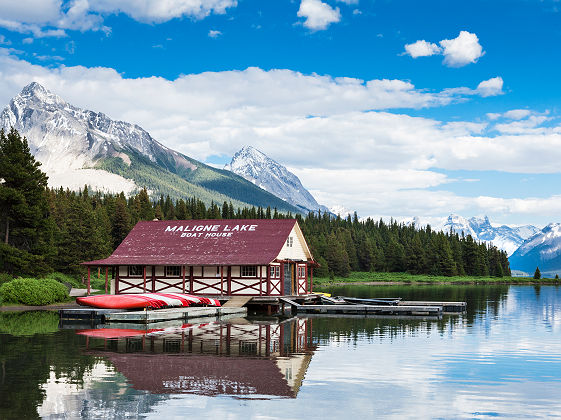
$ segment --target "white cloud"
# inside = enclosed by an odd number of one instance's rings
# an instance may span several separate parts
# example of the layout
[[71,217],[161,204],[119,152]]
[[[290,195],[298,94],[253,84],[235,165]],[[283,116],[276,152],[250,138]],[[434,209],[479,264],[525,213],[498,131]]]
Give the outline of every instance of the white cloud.
[[441,53],[441,49],[436,44],[428,42],[424,40],[419,40],[414,43],[405,45],[405,50],[407,54],[414,58],[435,55]]
[[212,38],[216,38],[222,35],[222,32],[218,30],[209,30],[208,36]]
[[405,53],[414,58],[426,56],[439,55],[444,55],[444,64],[451,67],[461,67],[471,63],[475,63],[485,53],[479,43],[479,39],[475,34],[465,31],[461,31],[457,38],[441,40],[439,43],[440,47],[434,43],[428,42],[424,40],[419,40],[413,43],[405,45]]
[[168,0],[164,1],[160,0],[120,0],[117,2],[113,0],[95,0],[90,7],[92,11],[104,13],[116,13],[121,12],[126,14],[138,21],[152,23],[159,23],[186,16],[201,19],[213,14],[224,14],[228,8],[237,7],[237,0]]
[[484,53],[482,47],[479,43],[478,37],[474,34],[466,31],[461,31],[458,37],[453,39],[439,41],[443,49],[444,61],[446,65],[453,67],[460,67],[471,63],[475,63]]
[[359,2],[359,0],[336,0],[339,2],[346,3],[344,4],[351,5],[357,5]]
[[481,96],[486,97],[491,96],[495,96],[503,93],[502,91],[503,83],[503,79],[500,77],[495,77],[490,79],[480,82],[477,88],[477,90]]
[[333,8],[326,3],[324,3],[320,0],[302,0],[297,15],[298,17],[305,18],[303,25],[309,29],[316,31],[317,30],[323,30],[333,23],[339,22],[341,18],[339,8]]
[[510,119],[514,120],[518,120],[523,119],[529,117],[532,113],[532,111],[525,109],[514,109],[516,110],[511,110],[504,113],[504,117]]
[[[243,145],[252,145],[296,171],[306,186],[317,193],[319,201],[328,204],[342,204],[364,215],[377,213],[398,216],[397,208],[405,215],[425,214],[433,215],[455,211],[466,214],[484,213],[498,202],[492,198],[467,198],[434,189],[445,188],[450,179],[434,170],[491,170],[520,173],[558,173],[561,159],[561,126],[542,127],[543,119],[529,117],[513,123],[529,121],[524,125],[497,126],[492,136],[487,136],[487,124],[464,121],[447,122],[384,111],[393,108],[417,108],[446,105],[459,98],[477,94],[477,89],[458,88],[440,92],[430,92],[400,80],[363,80],[304,74],[288,70],[265,71],[254,67],[243,71],[208,72],[182,76],[172,81],[157,77],[128,79],[112,69],[75,66],[45,67],[31,64],[10,54],[9,50],[0,48],[0,104],[6,103],[31,81],[36,80],[77,106],[103,112],[113,118],[139,124],[165,145],[201,160],[211,155],[231,155]],[[497,201],[511,213],[531,211],[531,206],[522,201]],[[535,215],[542,211],[540,206],[534,206]],[[543,211],[553,208],[549,203]],[[361,184],[361,194],[355,193]]]
[[237,7],[237,0],[143,0],[139,1],[135,0],[73,0],[65,4],[60,0],[22,0],[15,2],[0,2],[0,26],[13,31],[32,34],[36,37],[57,37],[66,36],[65,30],[96,31],[101,30],[109,33],[109,28],[103,25],[103,19],[106,15],[123,13],[140,22],[151,23],[159,23],[168,21],[175,18],[187,17],[202,19],[212,14],[224,14],[228,8]]

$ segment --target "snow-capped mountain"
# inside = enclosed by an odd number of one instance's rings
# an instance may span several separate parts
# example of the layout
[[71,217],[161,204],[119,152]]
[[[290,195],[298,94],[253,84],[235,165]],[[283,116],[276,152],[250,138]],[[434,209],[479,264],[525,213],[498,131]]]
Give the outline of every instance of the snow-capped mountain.
[[182,198],[195,196],[208,203],[230,201],[237,206],[255,205],[276,207],[281,211],[298,211],[298,209],[231,172],[213,168],[164,146],[138,125],[111,119],[103,113],[81,109],[66,102],[34,81],[25,87],[0,114],[0,127],[9,130],[12,126],[23,136],[27,138],[31,151],[49,177],[49,184],[54,187],[62,186],[75,189],[88,185],[98,190],[131,192],[145,185],[155,194],[168,194],[173,198]]
[[[505,251],[510,255],[515,252],[524,241],[540,231],[537,227],[530,225],[517,226],[497,225],[492,224],[487,216],[481,218],[473,217],[468,219],[455,214],[451,214],[445,219],[433,221],[430,223],[433,230],[448,232],[451,230],[459,234],[470,235],[476,240],[488,242]],[[416,218],[412,220],[419,226],[426,225],[421,218]]]
[[551,223],[523,243],[509,258],[511,269],[518,270],[531,274],[533,274],[536,268],[539,267],[542,274],[550,275],[561,274],[561,223]]
[[307,211],[329,211],[326,207],[320,205],[302,184],[297,176],[292,173],[284,166],[275,161],[260,151],[250,146],[245,146],[233,156],[230,164],[225,166],[225,169],[233,172],[252,182],[256,185],[295,206]]

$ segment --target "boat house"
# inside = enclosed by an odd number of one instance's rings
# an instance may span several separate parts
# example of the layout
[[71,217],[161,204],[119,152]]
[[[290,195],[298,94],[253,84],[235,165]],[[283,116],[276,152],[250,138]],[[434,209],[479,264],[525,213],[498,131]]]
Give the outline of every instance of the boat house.
[[138,223],[109,258],[82,263],[88,267],[88,290],[91,267],[106,267],[106,278],[110,267],[115,274],[114,293],[175,292],[208,295],[288,296],[305,294],[312,290],[314,260],[297,221],[293,219],[244,219],[237,220],[142,221]]

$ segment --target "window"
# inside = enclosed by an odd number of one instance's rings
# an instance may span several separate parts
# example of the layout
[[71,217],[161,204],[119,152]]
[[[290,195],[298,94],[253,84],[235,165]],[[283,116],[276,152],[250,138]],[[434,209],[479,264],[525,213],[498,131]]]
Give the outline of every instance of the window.
[[299,266],[298,269],[298,278],[303,279],[306,277],[306,267],[304,266]]
[[131,266],[128,266],[128,276],[131,277],[142,277],[144,274],[144,267],[141,265],[135,265]]
[[244,277],[257,277],[257,267],[255,266],[241,266],[241,276]]
[[292,247],[293,245],[293,237],[289,236],[287,239],[286,244],[287,247]]
[[275,279],[281,278],[280,277],[280,266],[276,265],[277,266],[270,266],[270,278]]
[[168,277],[180,277],[181,275],[181,266],[166,266],[165,269],[165,276]]

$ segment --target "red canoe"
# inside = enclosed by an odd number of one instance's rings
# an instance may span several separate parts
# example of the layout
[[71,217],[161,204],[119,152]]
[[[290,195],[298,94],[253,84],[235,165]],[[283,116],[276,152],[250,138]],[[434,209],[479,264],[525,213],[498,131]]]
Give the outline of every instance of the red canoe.
[[140,294],[99,295],[80,297],[76,298],[77,303],[84,306],[107,309],[136,309],[151,308],[156,309],[168,307],[186,307],[194,305],[220,306],[220,302],[216,299],[178,293],[142,293]]

